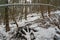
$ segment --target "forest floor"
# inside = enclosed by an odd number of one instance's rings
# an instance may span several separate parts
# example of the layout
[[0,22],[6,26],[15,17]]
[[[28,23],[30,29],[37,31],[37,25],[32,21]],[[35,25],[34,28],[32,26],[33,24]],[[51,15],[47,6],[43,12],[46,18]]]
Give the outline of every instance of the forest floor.
[[[51,12],[51,17],[48,17],[48,16],[46,17],[46,13],[45,13],[45,18],[44,19],[41,17],[41,14],[38,13],[37,15],[36,13],[29,14],[27,15],[27,20],[24,19],[22,19],[22,21],[19,20],[19,21],[16,22],[18,23],[19,27],[23,27],[26,26],[27,24],[30,24],[28,25],[30,28],[37,30],[37,32],[34,32],[35,39],[34,40],[54,40],[54,38],[56,36],[56,38],[57,40],[60,40],[60,34],[57,33],[57,30],[59,33],[60,31],[57,25],[60,25],[59,23],[60,23],[60,18],[59,17],[60,17],[60,11],[58,10],[54,12]],[[10,28],[11,30],[9,32],[4,32],[7,31],[5,30],[5,25],[2,24],[2,25],[0,25],[0,40],[9,40],[14,35],[17,29],[16,24],[12,24],[10,23]],[[56,23],[57,25],[53,24]],[[27,35],[27,38],[29,35]],[[13,32],[14,32],[14,33]],[[13,33],[13,34],[12,33]]]

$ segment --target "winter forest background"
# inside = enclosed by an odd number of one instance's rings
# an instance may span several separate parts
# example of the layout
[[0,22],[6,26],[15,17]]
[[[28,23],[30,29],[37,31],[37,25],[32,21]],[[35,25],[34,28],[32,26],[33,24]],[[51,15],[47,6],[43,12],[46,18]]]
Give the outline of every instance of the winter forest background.
[[0,40],[60,40],[60,0],[0,0]]

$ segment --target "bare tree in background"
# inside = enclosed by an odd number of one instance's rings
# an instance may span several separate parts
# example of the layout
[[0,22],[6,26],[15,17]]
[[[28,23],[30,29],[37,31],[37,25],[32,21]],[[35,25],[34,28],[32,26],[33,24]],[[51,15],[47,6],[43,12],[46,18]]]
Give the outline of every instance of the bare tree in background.
[[[13,20],[17,26],[18,29],[18,25],[16,20],[15,19],[14,13],[15,14],[16,13],[15,8],[13,5],[12,17]],[[14,0],[13,0],[13,4],[14,2]]]
[[[27,20],[27,6],[25,6],[25,20]],[[25,3],[27,3],[27,0],[25,0]]]
[[[9,22],[9,16],[8,11],[8,7],[9,6],[5,7],[5,21],[6,27],[5,25],[6,29],[6,32],[10,31]],[[8,4],[8,0],[4,1]]]
[[[40,4],[41,14],[44,19],[44,12],[43,8],[45,8],[41,5]],[[44,0],[41,0],[41,4],[43,1]]]
[[[48,6],[48,15],[50,18],[50,6]],[[47,4],[51,3],[50,2],[50,0],[47,0]]]

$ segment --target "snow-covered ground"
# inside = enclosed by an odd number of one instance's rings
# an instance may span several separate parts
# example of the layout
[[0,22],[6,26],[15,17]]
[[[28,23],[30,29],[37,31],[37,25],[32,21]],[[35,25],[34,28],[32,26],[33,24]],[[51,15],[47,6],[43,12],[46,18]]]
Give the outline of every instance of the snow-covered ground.
[[[47,19],[45,20],[42,19],[42,18],[40,18],[40,14],[36,14],[37,13],[29,14],[27,15],[27,20],[24,19],[22,19],[22,21],[19,21],[17,22],[19,26],[19,27],[22,27],[25,26],[26,24],[31,24],[31,25],[29,25],[30,28],[37,30],[38,32],[34,32],[35,40],[53,40],[53,39],[55,35],[59,38],[57,40],[60,40],[60,35],[55,32],[57,31],[60,32],[60,31],[57,26],[53,25],[53,24],[50,24],[50,22],[49,21],[46,21]],[[10,33],[15,32],[17,28],[16,26],[16,24],[12,24],[10,23],[10,28],[12,29],[9,32],[5,32],[5,25],[2,24],[2,25],[0,25],[0,40],[9,40],[10,38],[13,34]],[[60,11],[51,12],[52,13],[60,14]],[[46,23],[44,23],[45,21]],[[27,35],[28,37],[29,35]],[[48,26],[48,25],[50,25]],[[47,28],[47,27],[49,27]],[[56,19],[56,18],[55,19]],[[58,19],[57,19],[58,20]],[[42,23],[43,22],[43,23]]]

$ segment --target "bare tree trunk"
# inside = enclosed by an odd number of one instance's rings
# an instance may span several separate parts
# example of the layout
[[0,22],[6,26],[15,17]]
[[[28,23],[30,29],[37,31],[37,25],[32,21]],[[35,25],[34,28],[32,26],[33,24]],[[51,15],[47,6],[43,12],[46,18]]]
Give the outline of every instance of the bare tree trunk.
[[[5,25],[6,29],[6,32],[10,31],[9,22],[8,10],[8,7],[5,7],[5,21],[6,27]],[[8,0],[6,0],[6,3],[8,3]]]
[[50,7],[48,5],[48,15],[50,18]]
[[[15,9],[13,5],[12,17],[13,21],[15,21],[15,23],[17,26],[18,29],[18,25],[15,19],[14,13],[15,15]],[[13,4],[14,2],[14,0],[13,0]]]
[[41,12],[42,17],[44,18],[43,7],[44,6],[40,6]]
[[13,15],[12,14],[12,18],[13,20],[17,26],[18,29],[18,25]]
[[25,20],[27,20],[27,10],[25,5]]
[[[27,20],[27,6],[25,6],[25,20]],[[25,0],[25,2],[26,4],[26,0]]]
[[21,11],[20,10],[20,15],[19,20],[23,21],[22,20],[23,16],[23,12],[24,8],[22,5],[20,9]]
[[[48,6],[48,15],[50,18],[50,6]],[[49,2],[51,1],[47,0],[47,4],[49,4]]]

